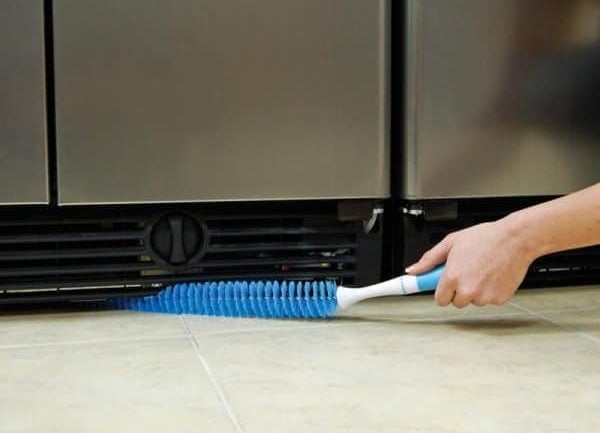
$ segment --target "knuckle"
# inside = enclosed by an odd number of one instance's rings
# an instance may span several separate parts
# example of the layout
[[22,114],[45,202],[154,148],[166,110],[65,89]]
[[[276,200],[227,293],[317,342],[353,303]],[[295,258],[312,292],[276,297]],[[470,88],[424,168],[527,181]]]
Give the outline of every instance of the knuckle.
[[470,302],[470,300],[468,297],[467,298],[463,292],[457,292],[457,293],[452,302],[455,307],[459,308],[463,308],[467,306]]
[[484,305],[483,299],[480,297],[476,297],[478,298],[474,298],[471,300],[471,304],[478,306],[480,306]]
[[496,296],[492,301],[493,304],[496,305],[503,305],[507,303],[509,299],[509,297],[503,296]]
[[508,297],[501,297],[499,300],[499,305],[503,305],[507,303],[508,302],[510,298]]
[[446,282],[450,285],[455,286],[457,286],[459,281],[459,275],[455,270],[451,269],[446,269],[444,272],[444,278]]
[[466,302],[463,300],[456,300],[456,298],[453,302],[453,304],[456,308],[461,309],[465,308],[468,304],[468,302]]
[[463,291],[465,297],[471,300],[479,297],[479,291],[476,287],[470,286],[462,290],[462,293]]
[[482,296],[479,296],[473,300],[473,304],[477,306],[484,306],[490,304],[491,300],[490,298]]
[[447,306],[449,303],[448,297],[446,296],[441,292],[435,294],[435,300],[438,306],[443,307]]
[[469,281],[463,282],[462,287],[460,287],[460,291],[462,292],[464,296],[470,300],[482,299],[486,297],[485,291],[483,288],[484,286],[477,280],[469,279]]

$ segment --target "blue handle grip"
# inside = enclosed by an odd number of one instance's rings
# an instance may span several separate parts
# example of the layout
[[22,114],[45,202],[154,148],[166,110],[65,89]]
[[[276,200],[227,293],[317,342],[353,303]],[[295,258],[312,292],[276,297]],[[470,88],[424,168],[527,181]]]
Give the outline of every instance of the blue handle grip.
[[426,292],[435,291],[445,267],[446,266],[442,265],[426,273],[417,276],[417,285],[420,292]]

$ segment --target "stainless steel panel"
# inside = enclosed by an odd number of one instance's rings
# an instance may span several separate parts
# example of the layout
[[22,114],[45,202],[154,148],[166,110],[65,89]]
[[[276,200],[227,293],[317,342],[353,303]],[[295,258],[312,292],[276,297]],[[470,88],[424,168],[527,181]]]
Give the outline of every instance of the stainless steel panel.
[[403,180],[404,196],[411,198],[470,197],[561,194],[570,192],[600,180],[600,36],[600,0],[407,0],[407,95],[405,175]]
[[1,0],[0,6],[0,204],[39,204],[48,202],[48,184],[46,146],[45,80],[44,57],[43,14],[42,0]]
[[177,0],[54,0],[54,11],[59,202],[63,204],[373,197],[385,197],[389,195],[388,152],[388,2],[383,0]]

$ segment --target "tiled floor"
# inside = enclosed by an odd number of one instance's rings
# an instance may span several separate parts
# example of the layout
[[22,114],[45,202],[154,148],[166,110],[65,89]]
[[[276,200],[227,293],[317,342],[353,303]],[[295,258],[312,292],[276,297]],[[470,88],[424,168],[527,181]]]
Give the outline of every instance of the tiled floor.
[[0,314],[0,432],[249,432],[493,432],[600,432],[600,287],[521,291],[508,306],[460,309],[438,309],[429,296],[380,300],[359,305],[338,319],[321,322],[292,322],[208,318],[120,312]]

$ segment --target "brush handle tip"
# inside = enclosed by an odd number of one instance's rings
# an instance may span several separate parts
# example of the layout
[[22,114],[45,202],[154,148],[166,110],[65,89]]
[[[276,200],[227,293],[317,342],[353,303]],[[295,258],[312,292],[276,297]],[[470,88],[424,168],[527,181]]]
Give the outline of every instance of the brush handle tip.
[[426,273],[416,276],[416,282],[419,292],[426,292],[435,291],[438,285],[444,270],[444,266],[442,265]]

